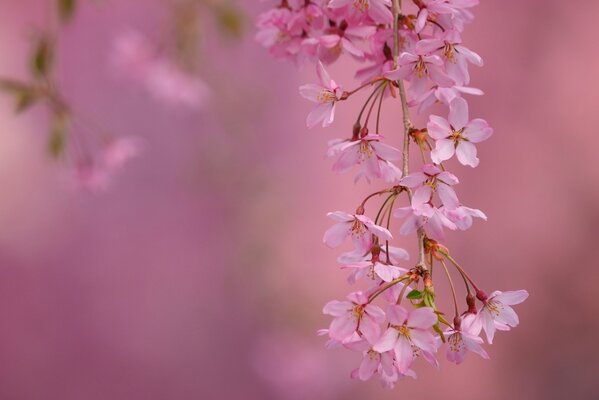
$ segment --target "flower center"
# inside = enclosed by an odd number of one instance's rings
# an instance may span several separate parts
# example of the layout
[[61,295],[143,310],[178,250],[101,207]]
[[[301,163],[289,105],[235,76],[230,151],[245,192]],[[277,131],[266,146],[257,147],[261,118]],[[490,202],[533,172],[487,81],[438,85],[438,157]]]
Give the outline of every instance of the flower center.
[[409,338],[410,334],[410,329],[405,325],[401,325],[403,326],[398,327],[399,334],[401,335]]
[[363,306],[361,305],[357,305],[353,308],[352,313],[352,314],[356,320],[359,320],[362,316],[364,312]]
[[465,139],[463,137],[462,134],[464,129],[462,127],[462,129],[458,131],[452,130],[452,132],[450,135],[450,139],[452,139],[456,144],[460,141]]
[[369,0],[354,0],[353,5],[353,7],[361,12],[365,12],[368,11],[369,7]]
[[456,62],[455,55],[455,49],[452,43],[445,42],[445,47],[444,45],[443,53],[445,57],[449,62],[454,63]]
[[317,97],[317,101],[321,103],[332,103],[336,101],[336,94],[329,90],[323,89],[318,93]]
[[371,349],[367,352],[368,357],[372,360],[376,360],[379,359],[380,355],[381,354]]
[[463,342],[461,334],[457,332],[453,334],[448,338],[448,343],[450,347],[450,351],[455,352],[460,352],[464,347],[464,342]]
[[362,141],[361,141],[359,149],[360,154],[368,158],[370,158],[372,155],[373,151],[371,147],[368,142],[369,141],[364,140]]
[[488,311],[497,318],[503,309],[503,304],[499,302],[493,300],[489,300],[485,307]]
[[414,68],[419,79],[420,78],[424,78],[428,73],[426,64],[423,59],[421,55],[418,60],[415,64]]
[[362,236],[365,234],[366,230],[364,225],[360,221],[356,219],[353,224],[351,230],[352,234],[356,236]]

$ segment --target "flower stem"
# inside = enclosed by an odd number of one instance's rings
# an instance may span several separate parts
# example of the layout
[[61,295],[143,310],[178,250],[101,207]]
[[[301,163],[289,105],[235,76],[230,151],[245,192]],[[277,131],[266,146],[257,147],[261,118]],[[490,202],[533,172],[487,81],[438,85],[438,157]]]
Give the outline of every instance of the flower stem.
[[[403,155],[402,174],[405,178],[409,173],[409,158],[410,130],[414,127],[410,119],[407,97],[404,83],[401,79],[397,81],[400,96],[403,118],[404,131],[403,146]],[[393,16],[393,36],[394,40],[393,53],[393,62],[394,68],[397,68],[400,48],[399,35],[399,18],[401,14],[401,0],[393,0],[392,8]],[[424,247],[425,231],[421,226],[417,231],[418,236],[419,258],[419,264],[423,270],[427,270],[425,259]],[[408,194],[411,203],[412,194],[409,189]]]

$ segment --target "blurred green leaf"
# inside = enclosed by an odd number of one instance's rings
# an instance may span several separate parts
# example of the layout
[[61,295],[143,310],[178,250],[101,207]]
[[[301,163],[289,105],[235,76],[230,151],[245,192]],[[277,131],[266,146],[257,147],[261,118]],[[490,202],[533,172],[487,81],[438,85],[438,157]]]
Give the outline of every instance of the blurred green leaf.
[[24,111],[35,103],[39,98],[37,91],[31,85],[19,81],[6,79],[0,79],[0,89],[14,96],[16,100],[16,114]]
[[31,66],[33,74],[38,77],[47,77],[51,70],[53,62],[54,54],[53,44],[49,38],[44,36],[40,38],[36,45],[31,61]]
[[36,103],[39,98],[33,91],[25,91],[18,94],[17,93],[15,112],[18,114],[26,110],[30,107]]
[[63,154],[66,147],[66,139],[68,124],[68,118],[65,114],[60,114],[55,116],[52,126],[48,143],[48,151],[53,158],[57,159]]
[[236,38],[240,38],[243,32],[244,19],[242,12],[235,7],[231,5],[221,5],[215,9],[216,16],[219,28],[224,32],[230,36]]
[[63,24],[70,22],[75,12],[77,3],[76,0],[57,0],[58,11],[60,19]]

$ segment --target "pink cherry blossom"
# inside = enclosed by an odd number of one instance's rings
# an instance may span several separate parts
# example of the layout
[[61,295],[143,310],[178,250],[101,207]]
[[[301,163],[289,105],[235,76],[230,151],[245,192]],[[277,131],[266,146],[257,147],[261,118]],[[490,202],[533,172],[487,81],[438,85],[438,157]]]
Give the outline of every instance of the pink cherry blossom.
[[404,222],[400,228],[399,232],[403,235],[407,235],[413,233],[419,228],[424,227],[428,235],[432,238],[441,241],[445,240],[444,228],[452,230],[457,230],[456,224],[448,218],[442,208],[438,208],[426,203],[419,205],[417,209],[413,206],[405,207],[401,207],[395,210],[393,215],[398,218],[405,218]]
[[422,170],[411,174],[401,179],[400,184],[411,189],[415,189],[412,198],[412,206],[414,210],[419,210],[422,215],[426,213],[425,205],[430,204],[433,194],[437,194],[444,207],[451,210],[457,208],[460,204],[456,194],[452,187],[459,182],[458,177],[447,171],[443,171],[436,166],[431,164],[424,164]]
[[434,163],[438,164],[449,159],[455,154],[461,164],[476,167],[479,163],[477,156],[477,150],[474,144],[481,142],[489,138],[494,133],[485,120],[480,119],[468,120],[468,103],[462,98],[456,98],[450,103],[449,120],[435,115],[431,115],[427,127],[428,133],[432,138],[436,140],[435,148],[431,153],[431,157]]
[[486,221],[487,217],[481,210],[477,209],[470,208],[465,206],[460,206],[452,210],[444,209],[443,211],[447,218],[453,222],[454,222],[458,229],[462,230],[466,230],[471,227],[473,222],[473,218],[478,218],[482,219]]
[[369,218],[361,214],[350,214],[339,211],[327,213],[327,216],[338,222],[326,231],[323,238],[323,242],[330,247],[336,247],[342,244],[347,237],[351,235],[355,248],[365,252],[371,249],[373,235],[383,240],[391,240],[392,236],[389,230],[377,225]]
[[385,312],[377,306],[372,304],[368,304],[368,298],[363,292],[353,292],[347,296],[349,301],[341,301],[333,300],[326,304],[323,309],[323,313],[335,317],[330,325],[328,333],[331,338],[336,340],[343,341],[349,339],[355,332],[359,332],[371,343],[379,339],[380,333],[380,325],[385,319]]
[[438,56],[415,53],[404,52],[399,56],[398,63],[398,68],[386,73],[385,77],[392,80],[404,79],[410,81],[410,88],[416,97],[425,92],[431,83],[435,84],[441,87],[449,87],[454,85],[455,83],[443,70],[444,61]]
[[421,40],[416,45],[416,50],[422,54],[432,54],[441,56],[445,62],[445,70],[448,76],[452,78],[458,85],[465,85],[469,83],[470,79],[468,71],[468,62],[478,66],[483,66],[482,58],[476,53],[463,46],[460,34],[454,30],[448,30],[439,36]]
[[384,172],[393,174],[393,178],[397,178],[396,171],[387,169],[392,167],[384,162],[399,160],[402,156],[401,151],[391,146],[381,142],[382,137],[379,135],[369,134],[359,139],[345,142],[342,144],[335,144],[328,154],[339,156],[333,167],[333,171],[340,173],[345,172],[354,166],[358,164],[361,168],[356,178],[356,180],[363,176],[369,181],[382,177]]
[[480,337],[469,332],[464,328],[456,330],[450,328],[444,332],[447,342],[446,356],[449,361],[459,365],[463,362],[468,351],[478,354],[485,359],[489,359],[487,352],[482,347],[483,341]]
[[424,307],[409,311],[402,307],[395,305],[390,305],[387,310],[387,319],[391,325],[375,344],[372,349],[379,352],[394,351],[398,369],[402,373],[407,372],[418,354],[421,352],[432,354],[436,352],[438,347],[437,342],[431,332],[431,328],[437,323],[438,318],[433,309],[429,307]]
[[299,90],[301,95],[305,98],[318,104],[307,118],[307,125],[310,129],[322,121],[322,126],[326,127],[333,123],[334,118],[336,102],[340,100],[343,93],[342,88],[331,78],[321,62],[319,62],[317,68],[317,73],[319,78],[320,84],[308,84],[301,86]]
[[519,323],[519,319],[516,313],[510,306],[522,303],[529,295],[527,291],[523,290],[505,292],[497,291],[493,292],[488,298],[484,300],[484,305],[478,313],[475,320],[472,325],[472,331],[477,334],[481,328],[485,331],[488,343],[492,344],[496,329],[507,330],[511,327],[516,327]]

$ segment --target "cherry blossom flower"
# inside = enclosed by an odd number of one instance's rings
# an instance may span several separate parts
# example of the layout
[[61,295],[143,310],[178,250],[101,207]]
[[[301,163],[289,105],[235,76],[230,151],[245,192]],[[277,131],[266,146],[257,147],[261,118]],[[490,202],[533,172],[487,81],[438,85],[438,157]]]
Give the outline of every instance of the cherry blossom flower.
[[373,347],[374,350],[379,352],[394,351],[398,369],[402,373],[406,373],[409,369],[419,352],[427,353],[430,355],[436,352],[438,347],[437,342],[430,330],[437,323],[438,318],[433,309],[429,307],[424,307],[409,311],[402,307],[395,305],[390,305],[387,310],[387,320],[392,324]]
[[349,283],[354,283],[359,279],[365,276],[369,276],[372,279],[379,278],[386,282],[390,282],[400,277],[404,273],[408,271],[404,268],[399,267],[390,263],[382,262],[384,261],[376,259],[369,261],[361,261],[342,265],[343,270],[344,269],[354,270],[348,279]]
[[326,304],[323,309],[323,313],[335,317],[330,325],[328,333],[331,338],[336,340],[343,341],[349,339],[354,333],[358,331],[371,343],[379,339],[380,333],[380,325],[385,319],[385,312],[377,306],[368,303],[368,298],[363,292],[352,292],[347,297],[348,301],[341,301],[333,300]]
[[468,103],[462,98],[456,98],[450,103],[449,120],[431,114],[427,128],[429,136],[436,140],[435,148],[431,153],[431,157],[434,163],[438,164],[441,162],[450,159],[455,153],[460,164],[475,167],[480,163],[477,157],[477,150],[474,144],[481,142],[489,138],[493,132],[485,120],[481,119],[468,120]]
[[445,209],[443,210],[444,214],[448,217],[448,219],[455,223],[458,229],[463,231],[469,229],[473,222],[474,217],[482,219],[486,221],[487,217],[481,210],[477,209],[470,208],[465,206],[460,206],[452,210]]
[[414,189],[412,200],[412,206],[414,210],[418,210],[424,215],[427,210],[424,206],[430,203],[433,193],[437,194],[445,208],[452,210],[459,206],[459,201],[455,192],[452,187],[459,182],[458,177],[447,171],[443,171],[436,166],[431,164],[424,164],[422,170],[411,174],[399,180],[401,185]]
[[300,87],[300,94],[305,98],[318,104],[308,116],[306,122],[309,129],[321,122],[323,127],[329,126],[334,121],[335,107],[336,102],[342,99],[343,91],[341,87],[331,78],[321,62],[319,62],[317,68],[317,73],[319,78],[320,84],[307,84]]
[[404,52],[399,56],[398,63],[398,68],[386,73],[385,77],[392,80],[404,79],[410,81],[410,88],[416,97],[424,93],[431,82],[441,87],[450,87],[455,84],[454,80],[447,76],[443,70],[444,62],[439,56],[414,53]]
[[[346,142],[342,144],[337,144],[328,154],[339,156],[333,167],[333,171],[340,173],[345,172],[356,165],[360,165],[361,169],[356,178],[356,180],[363,176],[369,181],[374,179],[381,178],[386,168],[393,168],[387,164],[383,165],[385,161],[393,161],[401,159],[402,155],[400,150],[381,142],[382,136],[373,134],[369,134],[359,139]],[[390,173],[395,174],[396,173],[393,169]],[[394,178],[398,175],[393,175]]]
[[476,53],[463,46],[460,34],[454,30],[447,30],[441,36],[420,40],[416,45],[416,51],[422,54],[432,54],[441,56],[445,61],[445,70],[448,76],[452,78],[458,85],[465,85],[469,83],[470,79],[468,71],[468,63],[478,66],[483,66],[483,59]]
[[448,218],[442,207],[438,208],[427,203],[423,204],[419,204],[418,209],[413,206],[403,207],[397,208],[394,212],[393,216],[399,218],[405,218],[404,222],[400,228],[399,232],[403,235],[411,234],[421,227],[425,227],[429,236],[434,239],[441,241],[445,241],[444,227],[455,231],[457,228],[456,224]]
[[510,306],[522,303],[529,295],[527,291],[523,290],[505,292],[497,291],[493,292],[488,298],[483,300],[484,305],[477,315],[472,325],[472,331],[477,335],[481,328],[485,331],[488,343],[492,344],[496,329],[503,330],[508,330],[512,327],[516,327],[519,323],[519,319],[516,313]]
[[383,240],[392,240],[392,235],[388,230],[375,224],[371,219],[361,214],[350,214],[339,211],[327,213],[327,216],[338,222],[326,231],[323,238],[323,242],[330,247],[337,247],[344,241],[347,236],[351,236],[355,247],[361,251],[366,252],[372,247],[372,236],[374,235]]
[[462,329],[448,329],[444,332],[447,342],[446,356],[449,361],[459,365],[464,361],[467,351],[475,353],[485,359],[489,359],[487,352],[482,348],[483,340],[477,335],[472,334],[462,327]]

